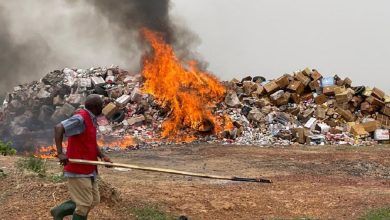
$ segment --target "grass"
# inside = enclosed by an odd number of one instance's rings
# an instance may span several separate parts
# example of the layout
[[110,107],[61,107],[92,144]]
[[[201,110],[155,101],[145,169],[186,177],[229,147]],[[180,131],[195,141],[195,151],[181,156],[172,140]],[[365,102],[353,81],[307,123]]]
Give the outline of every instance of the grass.
[[390,207],[384,207],[386,208],[375,209],[368,212],[362,217],[361,216],[360,220],[389,220],[390,218]]
[[47,168],[46,167],[46,163],[43,159],[32,156],[30,156],[26,158],[20,158],[16,163],[17,167],[22,170],[24,169],[27,170],[31,171],[38,174],[41,177],[45,177]]
[[1,140],[0,141],[0,154],[4,156],[10,155],[14,155],[18,152],[12,147],[12,143],[10,142],[8,142],[6,143]]
[[57,183],[63,182],[67,179],[64,176],[62,172],[61,173],[53,174],[47,177],[48,180],[52,182]]
[[135,216],[137,220],[172,220],[176,219],[172,216],[163,211],[159,208],[157,206],[147,205],[146,206],[133,208],[130,209],[131,213],[133,213]]

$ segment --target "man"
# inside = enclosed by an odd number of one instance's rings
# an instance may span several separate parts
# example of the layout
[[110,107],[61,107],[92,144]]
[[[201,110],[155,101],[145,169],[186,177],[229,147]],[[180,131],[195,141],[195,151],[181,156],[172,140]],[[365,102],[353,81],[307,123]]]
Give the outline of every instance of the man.
[[[100,198],[97,180],[97,166],[93,165],[85,165],[69,163],[68,158],[75,159],[81,159],[97,161],[99,156],[104,162],[111,162],[110,158],[104,155],[100,150],[97,144],[96,136],[97,130],[97,118],[102,112],[103,102],[99,95],[89,95],[86,99],[85,104],[85,108],[78,111],[70,118],[62,122],[55,126],[55,141],[59,160],[64,167],[64,175],[68,180],[68,187],[71,199],[52,209],[51,213],[55,220],[63,219],[64,216],[73,214],[73,220],[86,219],[90,210],[100,202]],[[66,154],[63,153],[62,144],[64,134],[68,139],[68,144]]]

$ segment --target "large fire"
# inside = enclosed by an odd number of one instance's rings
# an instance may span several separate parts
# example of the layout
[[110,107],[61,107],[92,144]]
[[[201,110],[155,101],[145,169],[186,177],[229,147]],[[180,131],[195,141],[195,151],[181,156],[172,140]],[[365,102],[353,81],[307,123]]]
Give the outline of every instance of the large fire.
[[165,43],[161,35],[144,28],[142,32],[144,37],[150,44],[152,49],[151,53],[144,57],[143,64],[142,74],[145,80],[143,87],[143,92],[153,95],[157,102],[164,108],[169,108],[170,110],[168,117],[162,125],[162,137],[167,138],[185,137],[192,140],[192,134],[188,134],[187,128],[190,128],[194,131],[212,131],[216,132],[220,129],[217,117],[212,114],[212,109],[217,103],[221,101],[225,93],[225,89],[215,76],[198,69],[196,61],[191,61],[184,64],[177,58],[171,45]]

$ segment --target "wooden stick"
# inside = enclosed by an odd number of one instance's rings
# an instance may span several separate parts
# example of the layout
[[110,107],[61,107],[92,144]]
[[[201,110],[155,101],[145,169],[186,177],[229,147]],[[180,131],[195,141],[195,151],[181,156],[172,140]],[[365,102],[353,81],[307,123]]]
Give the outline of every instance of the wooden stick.
[[100,161],[93,161],[78,159],[69,159],[69,162],[78,164],[97,165],[101,165],[115,167],[129,168],[139,170],[157,172],[168,173],[172,174],[190,176],[204,178],[216,179],[227,180],[236,181],[251,182],[268,183],[272,183],[272,181],[267,179],[257,178],[236,177],[234,176],[225,176],[213,175],[197,173],[182,171],[175,170],[171,169],[158,168],[150,167],[139,166],[130,164],[112,163]]

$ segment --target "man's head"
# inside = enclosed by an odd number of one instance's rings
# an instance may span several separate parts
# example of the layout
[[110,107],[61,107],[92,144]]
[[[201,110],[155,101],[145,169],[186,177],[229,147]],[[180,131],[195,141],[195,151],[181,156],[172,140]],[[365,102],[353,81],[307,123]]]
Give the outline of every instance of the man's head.
[[99,95],[93,94],[88,96],[87,97],[85,103],[85,108],[89,110],[91,112],[96,116],[98,116],[102,113],[103,105],[103,101],[100,97]]

